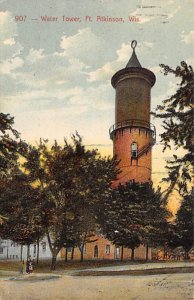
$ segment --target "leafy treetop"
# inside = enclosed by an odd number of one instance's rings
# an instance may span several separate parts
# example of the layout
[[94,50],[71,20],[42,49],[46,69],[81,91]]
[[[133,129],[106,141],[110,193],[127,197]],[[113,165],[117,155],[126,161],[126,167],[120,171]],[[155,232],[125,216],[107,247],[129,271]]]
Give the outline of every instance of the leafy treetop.
[[194,154],[194,143],[193,132],[194,128],[193,119],[193,106],[194,74],[192,66],[188,66],[186,62],[182,61],[180,66],[175,69],[163,64],[159,65],[163,68],[164,75],[172,74],[176,77],[180,79],[179,87],[175,93],[170,98],[163,100],[162,105],[157,105],[156,111],[153,115],[163,120],[162,126],[163,124],[164,131],[161,135],[161,140],[164,146],[164,152],[167,148],[171,148],[173,143],[175,147],[175,151],[180,148],[184,149],[184,154],[181,158],[174,154],[171,160],[167,161],[168,177],[163,180],[170,183],[166,196],[168,196],[173,189],[178,188],[179,193],[187,193],[188,189],[188,182],[191,181],[192,173],[192,166],[194,162],[193,152]]

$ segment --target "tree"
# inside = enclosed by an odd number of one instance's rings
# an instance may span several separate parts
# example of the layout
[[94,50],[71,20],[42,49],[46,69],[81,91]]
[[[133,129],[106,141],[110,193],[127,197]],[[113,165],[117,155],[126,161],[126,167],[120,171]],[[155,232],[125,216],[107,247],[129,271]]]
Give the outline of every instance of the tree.
[[[88,237],[95,228],[103,199],[107,189],[115,179],[118,172],[116,168],[116,163],[113,159],[107,158],[102,158],[99,154],[97,150],[86,150],[83,144],[80,136],[77,134],[72,136],[72,143],[68,143],[66,139],[61,147],[56,141],[49,149],[47,141],[41,140],[38,147],[30,147],[29,152],[27,156],[27,160],[24,165],[31,181],[39,185],[39,189],[44,196],[42,210],[45,211],[44,218],[44,223],[50,248],[52,255],[52,269],[55,269],[56,259],[58,254],[62,247],[72,241],[83,249],[83,241],[86,242]],[[94,222],[83,223],[86,217]],[[79,223],[79,231],[77,229]]]
[[[104,233],[108,239],[112,241],[113,243],[122,247],[126,247],[131,248],[132,252],[131,259],[134,259],[134,249],[141,244],[145,244],[147,248],[146,258],[148,258],[148,246],[154,246],[162,243],[161,233],[166,222],[166,217],[168,216],[168,212],[166,209],[161,196],[160,190],[155,191],[151,183],[141,183],[129,182],[124,185],[120,185],[112,191],[111,197],[106,198],[104,210],[104,220],[103,225]],[[121,259],[123,258],[121,253]]]
[[85,205],[81,204],[83,205],[82,209],[81,207],[76,209],[76,212],[73,227],[74,247],[76,246],[79,248],[80,252],[80,261],[83,262],[84,258],[84,250],[87,243],[91,243],[95,241],[96,241],[95,236],[98,229],[97,218],[97,217],[93,210]]
[[167,240],[169,224],[167,220],[172,214],[167,210],[166,206],[166,202],[162,195],[160,188],[154,189],[152,183],[148,183],[140,184],[138,187],[138,193],[142,199],[141,206],[142,211],[144,212],[143,217],[143,222],[140,223],[141,225],[142,238],[141,241],[146,247],[146,260],[148,260],[148,251],[149,247],[157,247],[164,246]]
[[134,188],[137,185],[133,182],[129,182],[125,185],[120,185],[116,188],[111,190],[111,198],[108,194],[104,203],[104,215],[102,221],[103,232],[108,239],[118,246],[121,246],[122,251],[121,254],[121,260],[123,260],[123,247],[127,247],[132,249],[132,253],[134,252],[134,248],[138,247],[140,243],[140,239],[138,238],[139,232],[139,227],[140,221],[142,217],[141,208],[138,203],[137,199],[137,195]]
[[6,188],[1,195],[0,200],[0,209],[3,213],[6,219],[0,227],[0,232],[2,237],[6,239],[10,239],[22,245],[29,245],[35,242],[37,237],[37,232],[40,232],[41,224],[41,219],[38,208],[39,204],[38,194],[36,190],[29,185],[24,174],[20,171],[18,174],[13,177],[9,184]]
[[175,151],[180,148],[184,149],[184,154],[181,158],[174,154],[172,159],[167,161],[168,177],[163,180],[169,183],[169,187],[167,190],[166,198],[174,188],[178,188],[179,192],[184,194],[188,192],[188,184],[191,180],[193,172],[193,167],[194,159],[193,155],[194,151],[193,134],[194,127],[193,118],[193,100],[194,78],[194,73],[192,67],[188,66],[186,62],[182,61],[180,66],[175,69],[163,64],[160,65],[164,71],[164,75],[172,74],[176,77],[180,79],[179,87],[175,93],[170,98],[163,100],[163,104],[157,106],[156,111],[153,115],[163,120],[162,124],[163,124],[164,131],[161,135],[161,140],[164,146],[164,152],[167,148],[171,148],[173,142],[175,149]]
[[23,141],[19,139],[20,135],[17,130],[13,129],[14,120],[15,119],[8,114],[6,114],[0,113],[0,179],[1,181],[8,178],[12,174],[12,170],[15,170],[16,167],[18,167],[18,159],[19,155],[23,155],[25,152],[27,148],[27,144]]
[[[11,180],[14,173],[18,171],[19,165],[18,159],[22,154],[23,156],[27,148],[27,144],[19,138],[19,134],[13,127],[14,122],[14,118],[12,117],[8,114],[0,113],[0,191],[1,193],[8,184],[9,184],[9,180]],[[0,223],[2,223],[5,219],[0,209]]]
[[185,259],[188,259],[189,257],[188,253],[194,244],[194,203],[193,198],[194,194],[192,191],[191,193],[185,196],[178,211],[177,212],[175,222],[175,234],[176,246],[182,246],[185,252]]

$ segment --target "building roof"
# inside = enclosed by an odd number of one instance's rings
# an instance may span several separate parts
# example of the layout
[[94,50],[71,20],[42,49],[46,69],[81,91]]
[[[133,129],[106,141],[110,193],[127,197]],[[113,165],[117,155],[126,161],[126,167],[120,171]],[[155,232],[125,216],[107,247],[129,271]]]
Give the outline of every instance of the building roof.
[[131,57],[128,62],[126,66],[126,68],[132,68],[130,67],[140,68],[142,67],[137,57],[135,52],[135,48],[137,44],[137,42],[136,41],[132,41],[131,46],[133,50],[132,56]]

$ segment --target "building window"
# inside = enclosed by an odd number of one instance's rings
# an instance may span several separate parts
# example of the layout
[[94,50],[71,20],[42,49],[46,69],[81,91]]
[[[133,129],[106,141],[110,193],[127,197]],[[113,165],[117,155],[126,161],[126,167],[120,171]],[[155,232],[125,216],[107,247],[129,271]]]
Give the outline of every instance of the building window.
[[120,248],[121,247],[117,246],[115,248],[115,259],[120,259]]
[[33,250],[35,256],[36,254],[36,244],[34,244],[34,252]]
[[110,252],[110,245],[106,245],[106,254],[108,254],[109,256]]
[[0,254],[3,254],[3,247],[0,247]]
[[138,150],[137,143],[133,142],[131,145],[131,157],[133,158],[137,158]]
[[46,251],[46,242],[43,242],[42,245],[42,250],[44,254]]
[[94,247],[94,258],[98,258],[98,246],[96,244]]

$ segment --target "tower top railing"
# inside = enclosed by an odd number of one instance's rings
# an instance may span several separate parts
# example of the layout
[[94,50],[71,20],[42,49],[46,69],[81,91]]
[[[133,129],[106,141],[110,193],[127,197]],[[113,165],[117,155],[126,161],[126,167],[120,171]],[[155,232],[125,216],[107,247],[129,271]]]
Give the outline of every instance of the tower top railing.
[[116,131],[120,129],[129,128],[143,128],[147,129],[151,131],[153,140],[153,144],[155,144],[156,138],[156,129],[154,125],[152,123],[137,119],[129,119],[131,120],[127,120],[120,122],[116,123],[110,127],[109,132],[110,138],[113,139],[113,136]]

